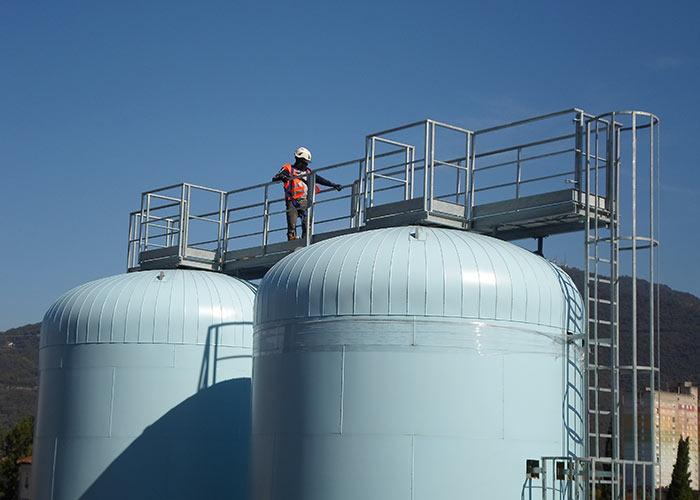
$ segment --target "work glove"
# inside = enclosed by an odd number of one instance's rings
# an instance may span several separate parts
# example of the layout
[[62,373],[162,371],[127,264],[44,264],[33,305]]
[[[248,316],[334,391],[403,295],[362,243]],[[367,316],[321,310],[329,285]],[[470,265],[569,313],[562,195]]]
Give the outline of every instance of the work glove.
[[334,184],[333,187],[336,191],[341,191],[342,189],[342,185],[338,184]]

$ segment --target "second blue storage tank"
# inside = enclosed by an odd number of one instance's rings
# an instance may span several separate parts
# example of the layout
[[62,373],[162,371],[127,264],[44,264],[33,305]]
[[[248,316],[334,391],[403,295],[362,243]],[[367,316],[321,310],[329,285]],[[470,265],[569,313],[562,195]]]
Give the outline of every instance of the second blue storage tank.
[[572,335],[582,332],[582,300],[568,276],[549,262],[515,245],[469,232],[421,227],[401,227],[355,233],[314,244],[283,259],[262,280],[256,300],[253,373],[253,497],[257,500],[432,500],[519,498],[527,458],[581,454],[583,434],[582,351]]

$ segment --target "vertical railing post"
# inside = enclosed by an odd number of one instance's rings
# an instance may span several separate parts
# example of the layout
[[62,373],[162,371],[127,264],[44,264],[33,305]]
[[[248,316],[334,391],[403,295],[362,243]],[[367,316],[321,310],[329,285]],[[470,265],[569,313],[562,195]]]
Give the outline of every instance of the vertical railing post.
[[471,179],[471,154],[473,133],[468,131],[464,139],[464,218],[468,226],[469,223],[469,179]]
[[305,245],[308,246],[312,243],[312,236],[314,232],[315,203],[316,199],[316,174],[312,172],[308,177],[308,188],[309,194],[307,198],[308,200],[307,214],[305,224],[306,224],[305,239]]
[[370,203],[370,207],[374,207],[374,200],[375,178],[375,172],[376,164],[375,166],[376,146],[376,142],[375,137],[371,137],[371,144],[370,148],[371,154],[369,168],[369,189],[370,197],[369,199]]
[[[461,183],[461,169],[459,168],[455,168],[456,174],[455,195],[455,204],[459,204],[459,198]],[[461,165],[461,161],[457,161],[457,166],[460,167]],[[465,166],[466,164],[466,159],[465,161]]]
[[410,150],[410,190],[409,195],[410,193],[410,199],[413,199],[414,195],[415,170],[415,147],[411,145]]
[[144,233],[145,231],[144,244],[144,251],[148,250],[149,231],[150,227],[150,214],[151,194],[147,192],[146,197],[146,205],[145,222]]
[[358,210],[356,228],[359,230],[363,224],[363,218],[366,217],[367,201],[367,168],[369,156],[368,142],[366,139],[365,150],[366,148],[365,160],[360,162],[358,166],[358,178],[359,182],[358,197]]
[[632,114],[632,124],[631,137],[632,141],[631,164],[631,186],[632,190],[631,199],[631,227],[632,277],[632,318],[631,330],[632,336],[632,370],[633,382],[632,387],[633,421],[633,446],[634,460],[639,461],[638,406],[638,379],[637,366],[638,362],[637,355],[637,236],[637,134],[637,117],[635,113]]
[[167,247],[171,246],[171,243],[172,219],[168,218],[167,217],[166,222],[165,247],[166,246]]
[[[516,166],[516,186],[515,184],[516,191],[515,195],[516,201],[520,199],[520,187],[522,171],[521,166],[521,154],[522,148],[518,148],[516,152],[517,153]],[[519,207],[516,203],[516,211],[519,211]]]
[[614,215],[612,224],[613,234],[610,234],[611,244],[611,251],[615,256],[614,274],[612,278],[614,285],[611,289],[611,295],[615,296],[613,308],[614,313],[613,318],[615,325],[613,330],[615,339],[614,376],[615,389],[613,393],[614,397],[615,419],[614,427],[615,431],[613,446],[613,458],[618,461],[622,456],[620,437],[621,430],[620,413],[620,354],[619,350],[620,340],[620,292],[619,281],[620,265],[620,224],[621,170],[620,166],[621,158],[621,131],[615,125],[615,112],[611,116],[611,124],[613,128],[614,182],[613,186],[614,194],[613,211]]
[[467,212],[467,227],[470,229],[473,223],[475,200],[475,187],[476,157],[476,148],[475,144],[476,136],[474,133],[470,133],[470,159],[467,173],[468,177],[465,181],[466,189],[468,198],[465,204],[468,205]]
[[615,155],[613,150],[615,142],[613,137],[616,129],[613,114],[611,117],[610,122],[606,126],[606,144],[605,148],[606,158],[606,187],[605,191],[607,195],[606,198],[606,209],[612,213],[613,209],[612,200],[614,196],[613,190],[615,185],[614,178],[614,173],[616,169],[615,161],[616,161]]
[[230,210],[228,205],[229,193],[224,193],[224,200],[223,223],[222,248],[222,269],[225,263],[226,255],[228,251],[228,246],[230,233],[229,212]]
[[[579,186],[585,200],[584,257],[584,333],[586,337],[584,356],[585,377],[584,386],[585,390],[584,395],[584,403],[585,413],[584,419],[585,431],[584,450],[585,456],[590,457],[593,452],[591,449],[591,428],[589,406],[590,396],[590,351],[591,347],[590,322],[590,288],[589,284],[590,276],[589,262],[590,248],[590,205],[589,201],[590,165],[590,121],[586,125],[586,150],[585,173],[585,183]],[[598,457],[598,436],[595,434],[595,456]]]
[[351,224],[350,228],[355,228],[359,227],[360,197],[360,179],[354,181],[351,185],[350,208],[350,213],[351,215],[350,220]]
[[264,188],[263,218],[263,233],[262,235],[263,239],[262,243],[264,248],[268,245],[269,239],[269,185],[266,184]]
[[431,129],[430,133],[431,137],[430,153],[430,185],[429,208],[429,212],[432,212],[433,208],[434,191],[435,169],[435,153],[436,131],[436,127],[435,123],[431,121]]
[[581,192],[582,171],[583,163],[583,145],[584,123],[583,111],[579,111],[576,116],[575,121],[575,180],[576,189]]
[[468,193],[469,187],[469,180],[471,176],[470,170],[471,158],[470,159],[471,151],[471,145],[472,133],[468,132],[465,137],[465,169],[464,192],[464,217],[467,222],[469,217],[468,203],[469,197]]
[[406,146],[404,153],[405,160],[404,173],[404,183],[405,181],[404,190],[404,201],[409,200],[410,186],[410,148]]
[[133,267],[134,257],[134,243],[136,231],[136,226],[138,219],[138,214],[134,213],[131,213],[129,219],[128,245],[127,254],[127,270]]
[[430,121],[426,120],[425,124],[424,141],[424,160],[423,183],[423,208],[426,213],[429,209],[428,199],[429,193],[429,188],[428,184],[429,180],[430,144]]
[[655,117],[650,116],[650,155],[649,159],[650,165],[649,171],[650,179],[649,184],[650,188],[649,209],[650,224],[649,229],[650,246],[649,265],[649,311],[649,344],[650,384],[650,438],[651,469],[650,474],[651,492],[651,499],[655,500],[656,474],[656,431],[655,427],[656,419],[656,382],[655,327],[656,302],[655,297],[658,292],[655,283],[655,247],[656,243],[655,226],[655,178],[655,143]]
[[187,235],[189,212],[188,201],[187,186],[184,182],[181,187],[180,212],[180,219],[179,244],[178,255],[180,259],[184,258],[186,252],[187,242]]
[[219,191],[219,208],[218,221],[217,244],[217,253],[216,257],[217,263],[216,263],[218,270],[223,268],[224,240],[223,242],[224,234],[224,224],[225,216],[224,218],[225,202],[225,193]]

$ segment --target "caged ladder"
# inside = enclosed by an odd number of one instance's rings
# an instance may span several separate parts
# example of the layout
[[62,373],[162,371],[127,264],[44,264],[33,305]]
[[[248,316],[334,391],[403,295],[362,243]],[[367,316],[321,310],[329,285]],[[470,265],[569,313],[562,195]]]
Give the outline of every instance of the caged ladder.
[[[585,126],[583,192],[596,201],[586,204],[584,279],[584,301],[586,308],[586,349],[588,441],[587,470],[590,498],[633,499],[654,499],[656,495],[656,470],[657,462],[654,395],[659,385],[658,326],[658,291],[655,268],[658,257],[656,231],[658,204],[658,118],[650,113],[633,111],[611,113],[587,119]],[[621,317],[620,302],[623,290],[630,307],[626,317]],[[643,287],[647,288],[646,303],[641,302]],[[622,274],[630,276],[623,282]]]
[[[659,290],[656,270],[659,258],[658,220],[659,204],[659,119],[653,114],[640,111],[621,111],[595,116],[579,115],[577,126],[577,186],[585,208],[583,293],[584,303],[585,411],[584,456],[543,457],[529,466],[521,497],[566,500],[600,499],[613,500],[656,500],[658,459],[655,392],[659,389]],[[570,441],[579,442],[574,426],[567,426]],[[575,355],[576,349],[567,349],[567,356]],[[567,367],[567,383],[572,375]],[[577,410],[569,404],[569,412]]]

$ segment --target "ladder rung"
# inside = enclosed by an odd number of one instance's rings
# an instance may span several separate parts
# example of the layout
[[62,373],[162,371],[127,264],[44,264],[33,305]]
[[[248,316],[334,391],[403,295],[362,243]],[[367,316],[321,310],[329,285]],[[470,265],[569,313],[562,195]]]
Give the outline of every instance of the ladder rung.
[[601,387],[596,388],[594,387],[589,387],[589,391],[604,393],[611,393],[612,391],[612,389],[611,388]]
[[598,411],[591,409],[589,410],[589,414],[609,415],[611,414],[611,411],[607,410],[596,410]]
[[610,340],[603,340],[605,341],[597,340],[598,341],[593,340],[589,341],[589,345],[604,347],[612,347],[612,344]]
[[596,282],[604,284],[611,284],[611,280],[608,278],[603,278],[599,277],[597,278],[593,277],[589,277],[589,281],[594,282]]
[[599,434],[593,433],[589,433],[589,437],[609,438],[613,438],[611,434],[597,433]]
[[589,297],[589,301],[593,302],[597,302],[601,304],[612,304],[612,302],[610,300],[606,299],[597,299],[593,297]]
[[619,251],[624,251],[641,250],[650,248],[650,244],[645,244],[647,245],[638,245],[635,247],[630,246],[626,247],[619,247]]
[[607,320],[591,318],[589,320],[590,323],[596,323],[602,325],[609,326],[613,324],[613,323]]
[[611,263],[611,261],[612,260],[603,258],[592,256],[588,256],[589,260],[591,261],[603,263]]

